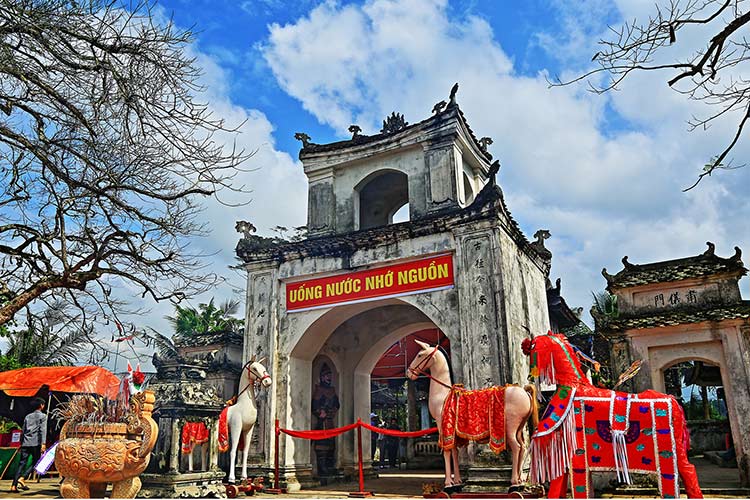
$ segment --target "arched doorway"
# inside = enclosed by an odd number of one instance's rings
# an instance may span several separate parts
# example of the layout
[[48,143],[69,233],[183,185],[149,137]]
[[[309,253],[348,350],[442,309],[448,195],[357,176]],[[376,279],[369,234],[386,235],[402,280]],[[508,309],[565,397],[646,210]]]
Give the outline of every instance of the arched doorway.
[[[428,409],[429,378],[420,376],[415,382],[406,377],[406,370],[421,348],[417,345],[416,340],[433,345],[439,345],[450,361],[451,343],[447,336],[436,327],[414,332],[398,340],[385,351],[376,364],[371,373],[371,421],[375,420],[380,426],[410,431],[426,429],[435,425]],[[437,435],[408,440],[386,437],[380,435],[377,440],[370,439],[372,466],[393,467],[404,463],[408,468],[429,466],[442,461],[441,454],[437,453]]]
[[[733,447],[738,441],[738,429],[733,425],[734,403],[732,398],[731,381],[726,374],[722,355],[714,349],[705,349],[701,358],[694,355],[680,356],[680,348],[674,348],[672,358],[661,366],[659,379],[654,382],[655,389],[665,392],[675,397],[683,407],[690,432],[690,449],[691,461],[698,466],[699,480],[702,486],[718,486],[725,487],[740,484],[740,475],[737,466],[737,452],[742,452],[741,446]],[[655,360],[666,354],[665,349],[655,349]]]
[[[297,429],[313,428],[312,394],[322,359],[328,360],[338,375],[335,386],[340,404],[337,414],[337,425],[342,426],[355,422],[359,418],[367,421],[371,412],[370,384],[371,374],[379,359],[393,344],[415,332],[428,330],[433,331],[456,330],[439,310],[423,306],[423,301],[413,296],[335,307],[320,311],[309,311],[298,319],[308,324],[290,352],[288,363],[288,383],[286,389],[289,401],[293,401],[294,410],[287,413],[289,417],[281,423],[282,427]],[[346,475],[355,474],[357,460],[356,433],[346,433],[335,438],[335,461],[337,472]],[[309,442],[299,439],[291,439],[286,442],[284,454],[287,462],[313,469],[312,459],[314,455]],[[453,348],[454,367],[459,356]],[[368,441],[365,445],[365,456],[368,457],[369,445]]]
[[736,467],[736,457],[734,448],[726,393],[722,378],[720,366],[705,360],[695,359],[678,362],[663,370],[665,389],[667,393],[674,396],[682,405],[690,429],[691,441],[691,453],[695,455],[703,455],[706,459],[724,467]]

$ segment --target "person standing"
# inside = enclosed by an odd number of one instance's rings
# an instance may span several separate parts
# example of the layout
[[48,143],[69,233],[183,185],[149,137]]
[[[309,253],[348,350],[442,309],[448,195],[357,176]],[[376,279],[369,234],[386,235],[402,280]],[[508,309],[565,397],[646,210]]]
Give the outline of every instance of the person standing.
[[[46,428],[47,420],[46,415],[43,411],[45,407],[45,401],[40,398],[36,398],[32,401],[34,410],[25,417],[23,426],[22,443],[20,450],[20,458],[19,463],[10,491],[15,493],[19,493],[19,487],[22,491],[30,489],[25,483],[34,465],[40,457],[41,453],[45,450],[46,440]],[[32,457],[31,465],[27,465],[29,456]]]
[[[371,443],[371,461],[374,462],[374,458],[376,454],[377,448],[377,440],[380,434],[374,431],[370,431]],[[379,420],[377,414],[371,412],[370,417],[370,425],[374,427],[379,427]]]
[[[395,436],[386,436],[386,444],[388,459],[390,467],[399,467],[398,460],[399,438]],[[401,431],[396,418],[391,418],[388,427],[386,427],[390,430]]]

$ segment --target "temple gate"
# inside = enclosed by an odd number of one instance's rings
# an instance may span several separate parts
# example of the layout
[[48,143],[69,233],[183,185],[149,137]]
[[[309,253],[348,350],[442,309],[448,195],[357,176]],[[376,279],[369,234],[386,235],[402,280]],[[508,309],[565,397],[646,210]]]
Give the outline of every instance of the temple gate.
[[[724,437],[730,430],[738,467],[741,485],[750,485],[750,393],[750,301],[742,300],[738,280],[747,273],[742,261],[740,248],[735,247],[735,254],[727,259],[715,255],[715,245],[709,242],[707,251],[698,256],[640,265],[630,263],[627,256],[622,259],[624,268],[613,276],[603,270],[609,292],[616,296],[617,309],[615,314],[595,318],[598,330],[610,340],[612,373],[619,374],[635,360],[643,360],[643,368],[632,381],[631,390],[637,392],[651,388],[661,392],[670,392],[681,400],[680,385],[668,379],[680,376],[699,386],[722,386],[722,392],[716,396],[725,406],[729,426],[725,429],[705,417],[691,420],[689,411],[688,418],[694,449],[725,447]],[[675,367],[690,361],[694,366],[689,372],[675,373]],[[705,389],[702,403],[706,407],[706,393]],[[670,385],[678,390],[670,391]]]
[[[339,402],[331,425],[343,426],[360,419],[370,421],[370,375],[380,356],[401,338],[424,329],[438,329],[449,338],[456,381],[470,388],[525,381],[529,370],[519,347],[528,327],[532,332],[546,332],[549,327],[545,285],[552,255],[543,245],[548,232],[538,231],[535,242],[528,241],[510,214],[495,179],[499,166],[488,152],[489,138],[476,139],[455,99],[455,87],[448,103],[437,103],[431,117],[411,126],[396,112],[385,120],[380,134],[363,136],[357,126],[350,127],[352,139],[328,144],[314,144],[306,134],[296,134],[302,144],[300,156],[309,184],[307,239],[291,242],[256,236],[250,223],[238,222],[238,230],[244,233],[236,248],[248,273],[244,359],[268,355],[273,384],[260,409],[259,444],[254,451],[260,469],[267,472],[273,463],[274,419],[279,419],[281,427],[299,430],[315,428],[313,393],[322,381],[322,370],[328,370]],[[309,441],[283,438],[280,455],[282,478],[291,490],[314,480],[320,473]],[[485,457],[480,447],[472,447],[465,458],[470,486],[509,475],[508,462]],[[334,465],[337,474],[350,475],[357,469],[356,433],[348,433],[335,438]],[[399,209],[408,211],[408,222],[392,223]],[[364,439],[364,456],[369,458],[370,439]]]

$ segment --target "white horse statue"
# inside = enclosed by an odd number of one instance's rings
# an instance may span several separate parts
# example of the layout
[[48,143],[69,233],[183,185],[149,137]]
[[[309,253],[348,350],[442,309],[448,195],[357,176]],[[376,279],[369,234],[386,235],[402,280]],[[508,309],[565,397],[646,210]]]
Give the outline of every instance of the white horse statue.
[[[439,442],[443,452],[445,464],[445,491],[456,491],[462,486],[458,461],[457,447],[469,441],[489,442],[492,450],[498,452],[505,448],[506,443],[510,448],[512,459],[511,492],[521,489],[521,470],[525,444],[523,431],[530,415],[534,424],[538,421],[534,386],[528,385],[524,387],[509,385],[505,387],[494,387],[469,392],[458,385],[453,387],[447,360],[443,353],[435,346],[416,340],[421,349],[407,369],[407,376],[413,381],[420,375],[426,375],[430,378],[428,407],[431,415],[435,419],[440,435]],[[465,435],[459,428],[459,408],[464,412],[487,416],[486,422],[478,422],[488,426],[480,432]],[[443,422],[445,402],[451,396],[451,407],[446,411],[452,414],[446,416],[451,422],[453,432],[448,436],[444,435]],[[487,407],[494,403],[495,412]],[[503,435],[499,436],[494,434],[501,431]],[[472,402],[473,395],[478,397]],[[497,415],[502,408],[503,414]],[[498,418],[505,418],[498,423]]]
[[[255,362],[255,355],[243,367],[239,385],[239,392],[236,398],[236,403],[224,409],[220,417],[220,451],[230,450],[230,469],[228,479],[229,484],[235,484],[235,472],[237,451],[241,436],[244,436],[244,444],[241,480],[247,479],[247,459],[250,446],[252,431],[257,420],[257,409],[255,403],[256,390],[262,387],[268,388],[273,381],[262,363],[265,358]],[[227,431],[231,443],[226,442]]]

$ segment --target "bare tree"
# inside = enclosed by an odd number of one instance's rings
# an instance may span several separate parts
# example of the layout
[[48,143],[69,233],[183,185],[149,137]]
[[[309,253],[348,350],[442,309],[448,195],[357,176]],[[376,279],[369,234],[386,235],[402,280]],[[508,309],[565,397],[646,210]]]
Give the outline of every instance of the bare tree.
[[0,297],[0,326],[12,319],[19,310],[31,307],[35,301],[65,300],[82,310],[81,322],[115,316],[129,304],[114,299],[113,287],[135,290],[134,296],[178,300],[209,289],[218,280],[188,248],[187,237],[205,234],[206,228],[196,220],[202,197],[215,196],[223,189],[244,190],[231,185],[241,163],[249,156],[232,145],[234,130],[212,116],[207,104],[198,102],[200,70],[188,53],[193,33],[177,29],[168,19],[160,20],[149,0],[134,4],[95,0],[0,0]]
[[[730,115],[737,120],[736,132],[727,145],[707,163],[696,181],[684,191],[692,189],[706,176],[710,176],[715,170],[737,168],[727,157],[738,142],[750,115],[750,79],[744,78],[740,72],[747,71],[747,63],[750,58],[750,42],[747,38],[747,30],[740,29],[750,24],[750,11],[745,0],[670,0],[666,7],[655,6],[655,14],[644,23],[637,20],[617,28],[610,27],[611,38],[598,41],[602,49],[591,58],[600,66],[572,80],[564,81],[557,80],[553,85],[566,85],[586,79],[592,91],[600,94],[616,89],[629,74],[638,71],[670,71],[669,87],[691,99],[704,102],[712,108],[704,117],[694,117],[689,121],[690,129],[705,128],[718,118]],[[678,43],[678,35],[681,30],[696,28],[709,25],[713,35],[704,47],[694,51],[685,61],[662,62],[660,58],[663,47]],[[600,73],[609,75],[603,83],[590,79]]]

